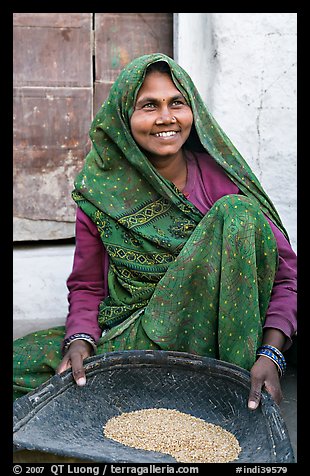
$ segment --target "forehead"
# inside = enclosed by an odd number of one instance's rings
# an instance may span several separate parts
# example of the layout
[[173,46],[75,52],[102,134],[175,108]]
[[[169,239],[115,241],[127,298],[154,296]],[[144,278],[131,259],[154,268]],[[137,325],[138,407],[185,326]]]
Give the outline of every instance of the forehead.
[[154,96],[154,97],[161,96],[172,95],[180,94],[180,92],[177,88],[172,80],[170,75],[168,73],[154,72],[149,72],[146,76],[137,95],[137,99],[139,99],[145,95]]

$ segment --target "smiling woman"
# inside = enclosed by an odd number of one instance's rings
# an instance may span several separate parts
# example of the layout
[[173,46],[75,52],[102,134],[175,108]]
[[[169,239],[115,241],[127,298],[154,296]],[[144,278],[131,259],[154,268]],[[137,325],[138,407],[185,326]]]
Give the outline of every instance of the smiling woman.
[[92,354],[135,349],[151,349],[172,350],[212,357],[238,365],[251,371],[251,387],[248,404],[252,410],[258,407],[263,386],[267,389],[278,404],[282,399],[280,379],[285,370],[284,351],[290,347],[292,337],[296,331],[296,257],[276,209],[249,166],[208,111],[189,75],[172,59],[160,53],[139,57],[125,67],[111,88],[109,96],[94,118],[90,131],[93,146],[86,158],[84,167],[76,178],[72,196],[77,205],[76,232],[76,247],[73,268],[67,282],[69,293],[69,311],[65,327],[53,328],[35,333],[15,341],[14,374],[15,397],[32,390],[54,373],[71,368],[77,384],[83,386],[86,382],[83,360]]
[[151,70],[147,70],[145,79],[138,93],[134,110],[130,120],[131,131],[135,140],[150,161],[161,175],[172,182],[182,191],[187,181],[187,169],[186,162],[182,147],[188,138],[191,131],[193,120],[193,114],[183,95],[179,92],[172,80],[170,72],[163,72],[162,62],[157,62]]

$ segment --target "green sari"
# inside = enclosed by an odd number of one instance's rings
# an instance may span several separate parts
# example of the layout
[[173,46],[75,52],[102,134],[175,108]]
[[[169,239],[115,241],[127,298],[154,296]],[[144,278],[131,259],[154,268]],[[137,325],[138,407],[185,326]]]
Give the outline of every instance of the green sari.
[[[76,203],[96,224],[103,244],[109,256],[108,297],[99,304],[98,321],[103,333],[98,343],[98,353],[129,349],[152,349],[175,350],[219,358],[250,369],[254,362],[256,349],[261,343],[263,327],[278,263],[277,244],[265,214],[287,235],[275,208],[250,168],[208,111],[188,74],[170,58],[161,53],[139,57],[126,66],[113,85],[108,97],[93,120],[90,130],[92,148],[86,158],[84,167],[75,180],[75,187],[72,196]],[[185,146],[189,149],[198,146],[209,153],[241,191],[243,195],[227,195],[218,200],[205,216],[169,181],[160,176],[133,139],[130,130],[130,118],[133,111],[137,93],[144,80],[147,66],[156,61],[165,61],[169,64],[173,81],[191,107],[194,118],[194,128]],[[65,332],[63,327],[35,333],[15,341],[14,371],[16,396],[34,388],[53,374],[61,359],[60,348]]]

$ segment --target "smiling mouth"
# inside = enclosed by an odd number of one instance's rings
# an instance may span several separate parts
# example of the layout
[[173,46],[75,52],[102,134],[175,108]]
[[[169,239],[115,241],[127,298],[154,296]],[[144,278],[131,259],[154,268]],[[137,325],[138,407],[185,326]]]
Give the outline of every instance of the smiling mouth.
[[172,137],[176,135],[178,133],[175,131],[164,131],[166,132],[161,132],[153,134],[157,137]]

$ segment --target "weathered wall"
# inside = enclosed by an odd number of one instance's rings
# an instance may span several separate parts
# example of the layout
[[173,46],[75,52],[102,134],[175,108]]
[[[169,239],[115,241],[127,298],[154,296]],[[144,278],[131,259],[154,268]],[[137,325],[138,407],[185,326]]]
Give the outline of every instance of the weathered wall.
[[53,246],[35,245],[21,245],[14,251],[13,262],[13,314],[14,318],[13,335],[14,339],[31,331],[64,324],[68,309],[66,281],[72,268],[74,248],[73,245],[57,245]]

